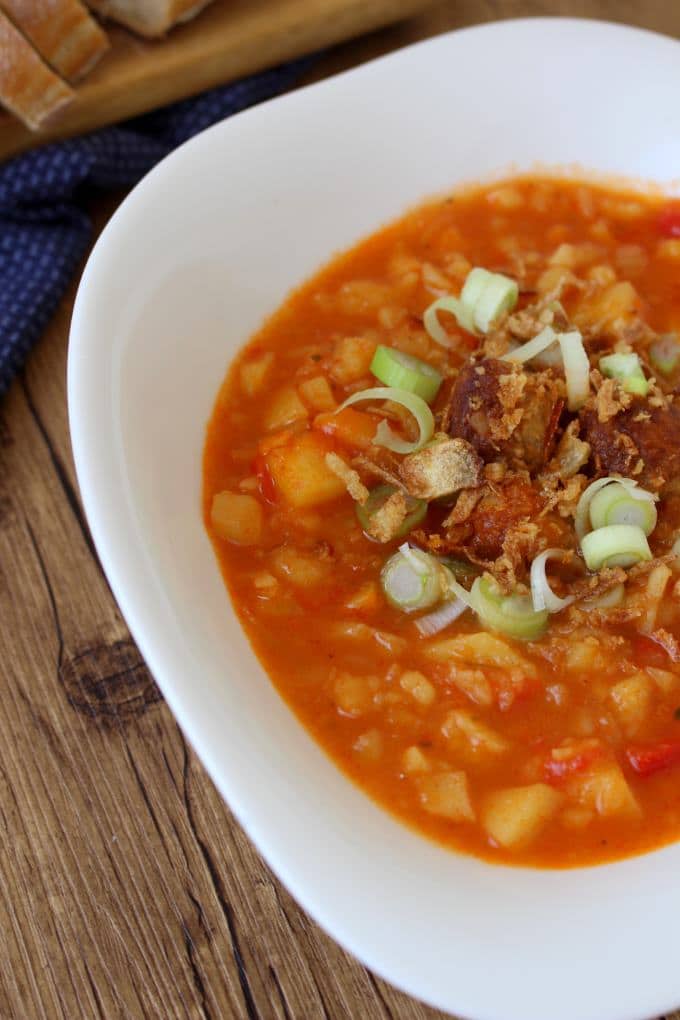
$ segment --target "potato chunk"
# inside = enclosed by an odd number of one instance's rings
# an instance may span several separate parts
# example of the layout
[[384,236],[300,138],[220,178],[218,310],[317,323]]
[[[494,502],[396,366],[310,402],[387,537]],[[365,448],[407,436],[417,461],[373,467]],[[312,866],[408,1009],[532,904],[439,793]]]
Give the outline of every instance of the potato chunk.
[[312,411],[320,412],[331,412],[335,410],[337,404],[326,376],[316,376],[300,383],[298,387],[298,391],[301,397]]
[[467,777],[464,771],[452,771],[436,774],[430,774],[417,778],[416,783],[421,804],[427,812],[455,822],[474,820],[475,814],[468,791]]
[[482,813],[482,823],[488,834],[495,842],[508,849],[516,849],[526,846],[534,839],[557,812],[563,800],[562,794],[546,784],[538,783],[527,786],[503,789],[490,794],[486,799]]
[[365,337],[345,337],[335,345],[330,370],[332,378],[343,385],[360,379],[368,374],[370,366],[376,347],[376,342]]
[[267,410],[263,423],[265,428],[272,431],[282,428],[296,421],[303,420],[308,417],[308,412],[297,391],[293,386],[286,386],[279,390],[274,396]]
[[270,450],[266,457],[268,469],[278,491],[288,503],[297,508],[308,507],[324,503],[337,498],[346,491],[344,484],[327,466],[325,458],[330,448],[322,435],[307,432],[300,435],[285,445]]
[[461,635],[457,637],[433,642],[428,646],[426,653],[430,658],[444,662],[451,658],[458,659],[475,666],[497,667],[503,669],[519,669],[529,676],[536,676],[536,666],[503,640],[489,633],[483,631],[477,633]]
[[610,697],[613,702],[620,722],[626,736],[634,736],[643,724],[649,712],[654,685],[653,681],[644,673],[637,672],[620,681],[611,688]]
[[467,748],[476,754],[487,755],[495,755],[502,754],[510,748],[510,742],[495,730],[484,723],[470,711],[461,709],[452,711],[447,714],[442,725],[442,731],[454,748]]
[[377,677],[356,675],[347,673],[339,673],[336,677],[334,683],[334,700],[338,709],[346,715],[355,716],[363,715],[370,710],[373,704],[373,698],[379,686]]
[[214,495],[211,508],[211,523],[219,537],[240,545],[253,545],[260,541],[262,533],[264,516],[262,507],[256,498],[250,495],[225,491]]
[[270,350],[263,353],[258,357],[245,361],[240,368],[240,379],[241,387],[246,396],[255,396],[263,387],[274,364],[274,354]]
[[408,693],[420,704],[424,706],[428,706],[432,704],[436,696],[436,690],[434,686],[425,675],[418,671],[410,670],[403,673],[399,682],[402,689]]
[[332,569],[332,562],[312,553],[301,551],[291,546],[283,546],[273,553],[271,560],[272,567],[277,574],[285,578],[297,587],[308,588],[318,584],[327,579]]
[[623,817],[634,818],[641,815],[641,809],[633,793],[620,768],[616,762],[609,762],[598,766],[583,775],[575,776],[566,781],[565,789],[568,795],[575,798],[584,806],[594,810],[604,817]]

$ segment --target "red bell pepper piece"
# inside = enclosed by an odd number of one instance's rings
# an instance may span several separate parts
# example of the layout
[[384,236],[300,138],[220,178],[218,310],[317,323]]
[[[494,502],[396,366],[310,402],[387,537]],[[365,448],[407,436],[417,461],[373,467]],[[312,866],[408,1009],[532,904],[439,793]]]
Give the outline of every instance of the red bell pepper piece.
[[648,776],[658,771],[680,763],[680,740],[670,740],[648,745],[631,745],[626,750],[626,755],[631,766],[636,773],[641,776]]
[[659,217],[658,223],[660,231],[665,237],[680,238],[680,206],[676,205],[670,205],[663,210]]

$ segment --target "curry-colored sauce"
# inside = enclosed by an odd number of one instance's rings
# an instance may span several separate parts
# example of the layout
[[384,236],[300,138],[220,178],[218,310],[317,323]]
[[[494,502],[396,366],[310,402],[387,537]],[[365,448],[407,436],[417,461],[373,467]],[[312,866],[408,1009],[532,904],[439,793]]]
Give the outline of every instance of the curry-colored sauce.
[[[659,647],[630,629],[597,628],[584,619],[556,619],[542,640],[516,645],[534,672],[510,707],[476,705],[448,680],[446,667],[426,661],[412,619],[381,601],[367,610],[346,608],[355,593],[377,577],[389,552],[363,535],[349,494],[304,511],[286,505],[263,468],[261,440],[276,431],[266,427],[273,397],[283,388],[327,372],[337,344],[344,337],[365,336],[386,344],[413,334],[422,345],[422,311],[439,295],[438,273],[449,279],[451,293],[458,293],[467,263],[514,275],[521,259],[530,280],[544,271],[560,245],[589,246],[572,272],[586,280],[597,272],[634,285],[643,319],[658,333],[680,328],[680,243],[666,222],[668,203],[658,196],[621,192],[582,181],[522,178],[459,192],[419,207],[333,260],[287,299],[239,353],[220,391],[206,434],[203,495],[205,521],[236,611],[256,653],[283,698],[338,766],[375,800],[405,822],[443,844],[496,862],[551,867],[585,865],[641,853],[680,836],[680,765],[641,779],[625,766],[621,749],[634,738],[624,733],[610,697],[611,687],[635,670],[661,669],[666,689],[655,684],[635,741],[680,740],[680,670]],[[591,736],[608,740],[641,811],[632,816],[555,817],[527,847],[508,850],[493,845],[479,820],[479,807],[491,791],[544,780],[539,765],[547,750],[567,738]],[[466,771],[478,820],[454,822],[424,810],[415,777],[404,772],[404,753],[418,747],[430,762]],[[256,545],[240,546],[218,538],[210,521],[211,498],[222,490],[253,492],[264,508],[264,532]],[[509,744],[508,752],[495,756],[453,751],[442,728],[448,712],[469,709]],[[323,566],[323,581],[297,587],[274,558],[280,548],[295,548]],[[339,709],[335,693],[339,674],[369,678],[370,704],[354,715]],[[242,389],[241,370],[265,352],[275,354],[260,390],[250,397]],[[430,705],[418,702],[401,688],[399,677],[408,670],[424,673],[435,692]],[[661,611],[663,626],[680,634],[680,622],[670,590]],[[468,612],[441,637],[481,629]],[[331,380],[337,401],[371,381],[369,376],[346,385]],[[667,534],[680,524],[671,501],[659,511]],[[474,345],[474,339],[458,331],[459,362]],[[568,314],[578,310],[579,290],[563,299]],[[580,665],[572,649],[587,649]]]

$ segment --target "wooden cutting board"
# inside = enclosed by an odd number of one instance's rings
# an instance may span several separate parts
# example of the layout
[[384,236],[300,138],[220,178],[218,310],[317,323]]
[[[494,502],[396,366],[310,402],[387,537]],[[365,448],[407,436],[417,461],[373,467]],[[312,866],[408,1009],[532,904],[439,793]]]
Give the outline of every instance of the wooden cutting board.
[[0,160],[39,143],[77,134],[139,114],[244,75],[329,46],[412,15],[431,5],[433,0],[218,0],[195,20],[175,29],[165,40],[145,41],[116,26],[108,26],[112,49],[77,89],[76,98],[53,128],[41,133],[30,132],[8,114],[0,113]]

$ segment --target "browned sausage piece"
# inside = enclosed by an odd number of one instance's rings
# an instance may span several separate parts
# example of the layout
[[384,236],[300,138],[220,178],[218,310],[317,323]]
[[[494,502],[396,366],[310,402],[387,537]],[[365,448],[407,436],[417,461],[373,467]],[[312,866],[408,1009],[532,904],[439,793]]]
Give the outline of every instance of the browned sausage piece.
[[549,457],[562,405],[563,384],[551,371],[527,372],[518,365],[496,359],[488,359],[464,366],[455,382],[444,422],[449,434],[467,440],[487,462],[504,455],[512,467],[537,472]]
[[594,465],[598,472],[609,474],[615,473],[634,478],[644,487],[656,491],[660,490],[671,480],[680,476],[680,406],[672,402],[666,407],[653,407],[644,399],[636,398],[628,409],[620,411],[607,422],[600,422],[594,408],[581,411],[581,437],[591,444]]

